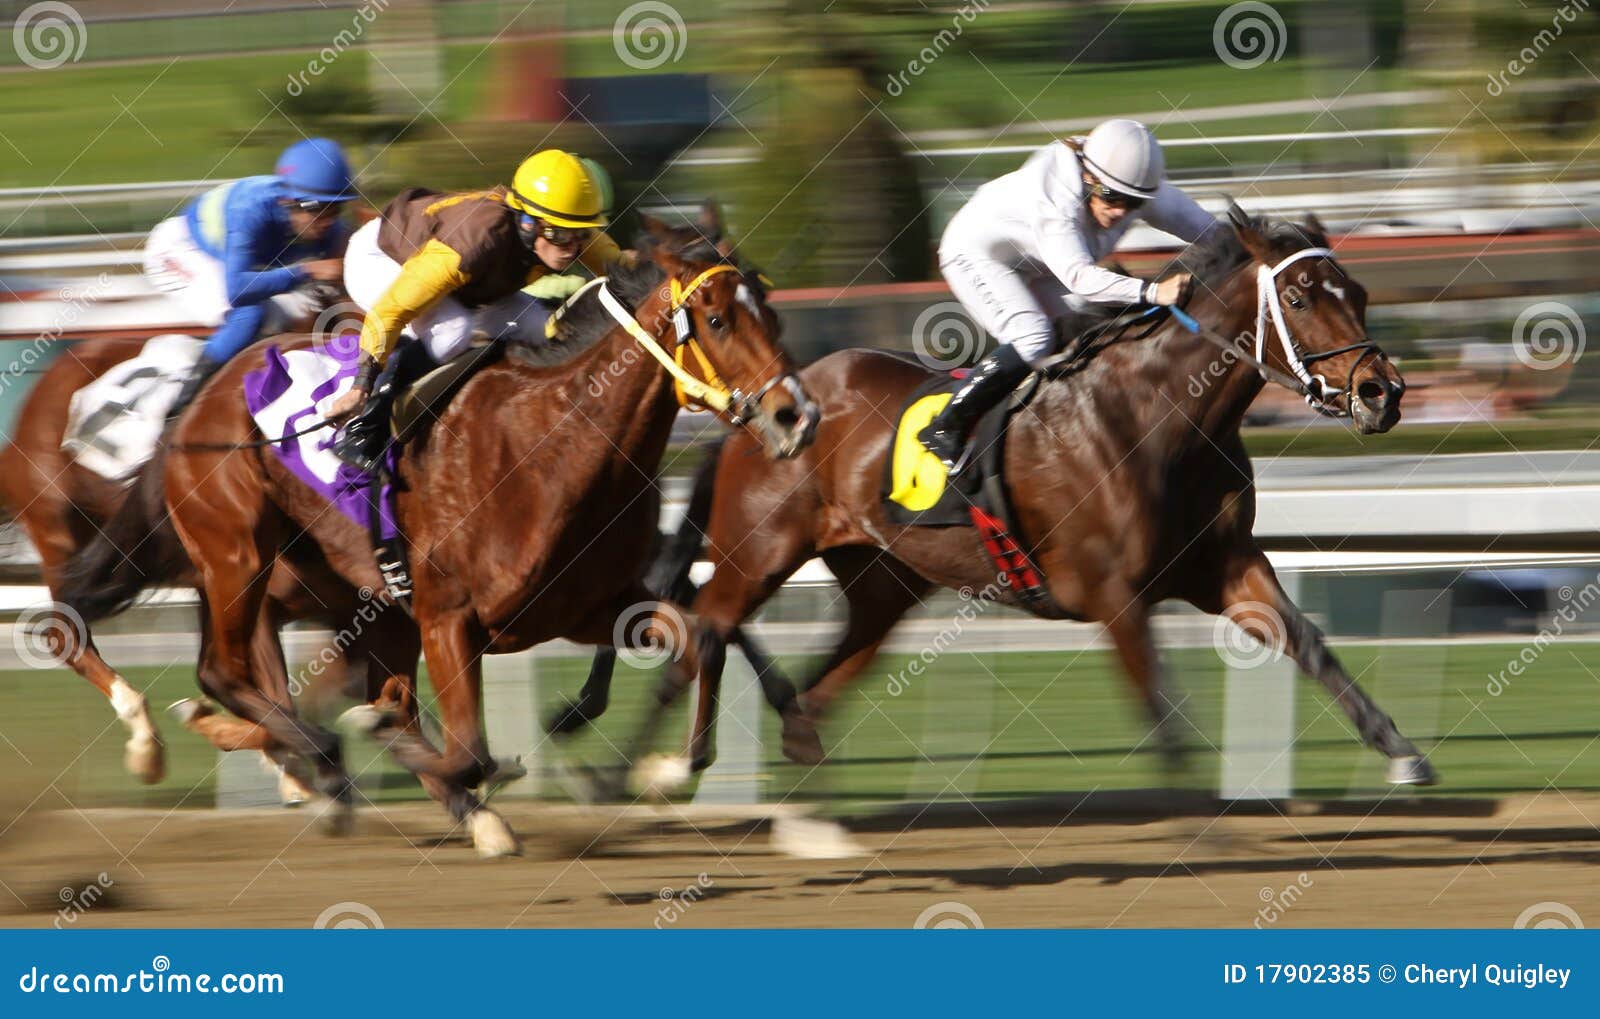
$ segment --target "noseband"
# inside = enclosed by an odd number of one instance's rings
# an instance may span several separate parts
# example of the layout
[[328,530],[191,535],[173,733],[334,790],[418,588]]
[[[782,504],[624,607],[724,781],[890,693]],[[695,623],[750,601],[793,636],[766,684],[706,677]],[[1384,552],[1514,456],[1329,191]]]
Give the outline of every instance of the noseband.
[[[1267,324],[1270,317],[1288,365],[1299,383],[1308,404],[1323,414],[1336,417],[1349,416],[1354,398],[1354,375],[1369,356],[1381,356],[1381,350],[1372,340],[1366,339],[1329,350],[1304,354],[1287,326],[1276,284],[1277,277],[1288,267],[1301,259],[1319,257],[1333,260],[1333,251],[1325,247],[1312,247],[1298,251],[1271,267],[1262,264],[1258,271],[1258,311],[1255,330],[1257,364],[1264,366]],[[1362,351],[1349,370],[1343,390],[1331,390],[1324,375],[1311,373],[1309,366],[1323,360],[1354,351]],[[1345,411],[1340,411],[1328,401],[1341,392],[1346,396]],[[1263,378],[1270,378],[1263,370]]]

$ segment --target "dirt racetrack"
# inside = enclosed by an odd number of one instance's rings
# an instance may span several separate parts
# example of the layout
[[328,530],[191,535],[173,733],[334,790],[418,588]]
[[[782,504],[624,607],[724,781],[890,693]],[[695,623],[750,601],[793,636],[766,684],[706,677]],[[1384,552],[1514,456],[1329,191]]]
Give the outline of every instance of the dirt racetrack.
[[[1599,923],[1600,796],[1550,793],[1501,800],[1439,799],[1299,805],[1222,813],[1205,803],[1155,816],[1145,806],[1091,801],[925,811],[853,820],[852,830],[865,855],[845,860],[802,860],[774,853],[766,821],[689,817],[676,807],[599,813],[528,802],[499,805],[526,843],[521,858],[483,862],[431,804],[363,810],[354,835],[339,841],[320,834],[310,811],[30,811],[0,839],[0,925],[253,927],[369,924],[374,914],[387,927],[913,926],[923,916],[925,925],[1050,926],[1510,927],[1533,906],[1526,922],[1566,923],[1567,913]],[[57,911],[91,884],[100,885],[77,920]]]

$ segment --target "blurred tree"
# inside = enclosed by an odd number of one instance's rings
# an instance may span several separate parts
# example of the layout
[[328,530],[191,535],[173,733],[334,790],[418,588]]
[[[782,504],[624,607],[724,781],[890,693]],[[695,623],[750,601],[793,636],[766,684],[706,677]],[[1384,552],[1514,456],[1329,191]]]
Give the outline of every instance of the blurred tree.
[[765,21],[769,33],[761,49],[779,61],[767,75],[774,83],[764,126],[757,130],[760,148],[757,161],[741,173],[735,187],[737,215],[733,226],[744,252],[768,269],[781,287],[835,285],[923,279],[932,271],[932,241],[922,187],[904,136],[880,108],[888,77],[863,19],[901,5],[877,0],[782,0]]

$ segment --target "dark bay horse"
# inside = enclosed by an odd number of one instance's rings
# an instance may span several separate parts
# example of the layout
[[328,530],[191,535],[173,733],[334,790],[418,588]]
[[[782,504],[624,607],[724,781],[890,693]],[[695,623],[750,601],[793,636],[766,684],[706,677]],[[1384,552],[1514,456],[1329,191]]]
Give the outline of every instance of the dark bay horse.
[[[472,377],[426,431],[403,450],[399,470],[398,522],[412,549],[415,617],[388,625],[385,648],[414,658],[418,629],[444,730],[442,753],[420,733],[409,674],[392,675],[378,705],[354,713],[470,832],[482,856],[518,850],[509,827],[472,792],[495,770],[481,727],[481,658],[564,637],[586,643],[637,647],[675,645],[686,624],[678,610],[651,597],[641,581],[660,508],[655,479],[680,402],[679,389],[758,433],[773,456],[794,456],[811,441],[817,417],[777,340],[778,325],[754,274],[746,274],[697,231],[673,229],[651,220],[639,260],[573,298],[557,321],[554,353],[516,348]],[[92,620],[156,578],[119,569],[118,543],[177,540],[198,569],[207,612],[201,675],[208,688],[226,692],[225,704],[318,761],[318,786],[341,803],[352,797],[335,736],[274,707],[262,694],[248,647],[251,622],[264,596],[268,569],[286,543],[313,549],[351,586],[382,586],[365,531],[334,511],[263,449],[198,449],[198,443],[243,445],[259,437],[240,395],[242,376],[263,362],[257,349],[228,365],[173,432],[157,479],[166,496],[157,507],[131,499],[97,544],[74,560],[67,601]]]
[[[11,441],[0,452],[0,507],[21,526],[40,555],[42,576],[56,603],[39,622],[38,634],[53,660],[74,670],[107,697],[130,734],[125,746],[125,768],[145,783],[159,782],[165,773],[164,746],[144,695],[101,657],[86,624],[60,610],[62,571],[70,557],[90,543],[122,504],[130,489],[81,466],[62,447],[74,394],[142,351],[146,338],[85,340],[73,344],[44,371],[20,407]],[[267,689],[286,701],[290,685],[279,639],[278,626],[289,620],[316,619],[326,623],[349,616],[351,598],[316,570],[298,570],[286,562],[272,571],[265,607],[252,634],[250,653]],[[190,704],[186,725],[222,750],[259,749],[284,771],[280,790],[287,802],[297,802],[311,795],[289,765],[288,753],[261,728],[211,713],[204,704]],[[352,662],[358,661],[364,649],[358,640],[344,652]],[[192,584],[192,574],[186,568],[172,577],[176,583]]]
[[[1436,780],[1431,766],[1341,666],[1319,632],[1286,595],[1252,533],[1255,509],[1253,473],[1238,430],[1267,373],[1292,385],[1328,414],[1350,417],[1363,433],[1385,432],[1398,421],[1403,381],[1364,329],[1366,291],[1336,263],[1321,227],[1250,219],[1234,207],[1227,226],[1184,252],[1168,270],[1192,272],[1199,284],[1188,309],[1214,343],[1170,320],[1135,340],[1114,336],[1068,374],[1048,379],[1010,427],[1004,463],[1020,529],[1063,617],[1103,624],[1126,673],[1154,721],[1169,766],[1176,768],[1181,750],[1151,631],[1152,608],[1173,597],[1231,619],[1267,645],[1283,650],[1328,689],[1368,745],[1390,758],[1389,781],[1423,785]],[[668,672],[634,756],[647,746],[662,707],[698,675],[702,685],[688,753],[694,765],[708,761],[714,699],[729,636],[807,560],[819,554],[838,579],[849,609],[845,633],[800,698],[806,717],[815,717],[872,661],[895,623],[935,586],[986,592],[1015,603],[970,527],[900,527],[885,519],[880,484],[900,408],[930,372],[912,361],[870,349],[828,355],[802,372],[804,386],[821,400],[823,417],[816,441],[801,458],[775,463],[751,456],[747,438],[735,434],[702,470],[716,472],[709,517],[688,526],[705,528],[714,574],[693,602],[697,638]],[[785,724],[784,750],[794,760],[813,761],[819,751],[802,728]],[[782,705],[788,682],[763,677],[769,700]]]

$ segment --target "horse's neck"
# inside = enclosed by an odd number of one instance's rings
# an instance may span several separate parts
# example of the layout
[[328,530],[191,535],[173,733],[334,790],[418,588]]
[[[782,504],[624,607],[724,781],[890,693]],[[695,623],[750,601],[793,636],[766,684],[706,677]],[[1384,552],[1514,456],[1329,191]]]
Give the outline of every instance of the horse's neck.
[[[1175,431],[1174,446],[1181,449],[1198,444],[1221,445],[1238,430],[1245,414],[1265,385],[1256,368],[1242,357],[1226,352],[1202,337],[1185,332],[1174,323],[1166,345],[1183,354],[1173,358],[1173,369],[1165,374],[1166,397],[1157,413],[1172,412],[1163,424]],[[1219,315],[1215,301],[1210,308],[1196,309],[1204,326],[1222,337],[1237,338],[1254,329],[1255,290],[1253,282],[1242,282],[1223,291],[1231,295]],[[1255,353],[1244,342],[1236,348],[1240,355]]]
[[[595,425],[605,428],[614,448],[634,464],[653,475],[663,456],[678,407],[670,376],[664,367],[619,325],[574,364],[587,378],[583,393],[595,410],[582,409]],[[641,321],[656,319],[654,315],[639,315]]]

